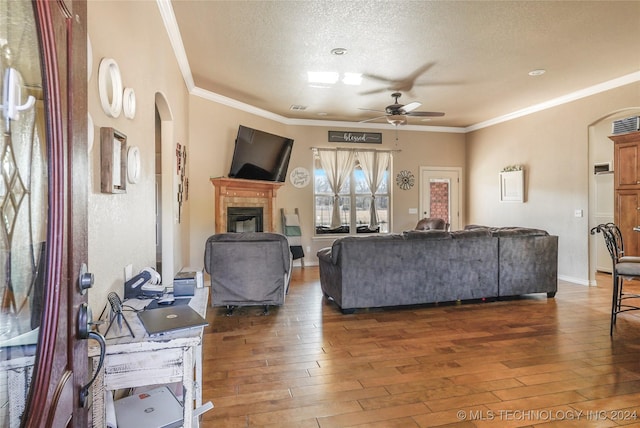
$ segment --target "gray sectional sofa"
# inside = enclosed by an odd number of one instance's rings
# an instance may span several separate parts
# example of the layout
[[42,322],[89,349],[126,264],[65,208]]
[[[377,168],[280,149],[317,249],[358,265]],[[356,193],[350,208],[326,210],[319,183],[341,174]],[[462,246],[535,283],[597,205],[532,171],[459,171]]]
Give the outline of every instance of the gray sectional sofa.
[[321,287],[325,296],[335,301],[343,312],[350,312],[358,308],[383,307],[503,297],[534,293],[545,293],[552,298],[557,290],[557,263],[558,237],[541,230],[525,228],[495,228],[480,226],[468,226],[465,230],[452,232],[435,230],[421,231],[409,231],[399,234],[339,238],[331,246],[318,251]]

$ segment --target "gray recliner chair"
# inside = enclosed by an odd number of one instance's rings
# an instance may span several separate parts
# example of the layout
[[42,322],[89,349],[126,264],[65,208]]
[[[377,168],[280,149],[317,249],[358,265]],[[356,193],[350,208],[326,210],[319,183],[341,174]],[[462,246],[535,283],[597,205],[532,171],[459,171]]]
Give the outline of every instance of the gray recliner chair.
[[267,313],[269,306],[283,306],[289,285],[292,263],[288,240],[284,235],[274,233],[247,232],[249,233],[225,233],[212,235],[207,239],[205,247],[204,265],[211,278],[211,306],[227,306],[230,315],[236,306],[251,306],[262,305]]

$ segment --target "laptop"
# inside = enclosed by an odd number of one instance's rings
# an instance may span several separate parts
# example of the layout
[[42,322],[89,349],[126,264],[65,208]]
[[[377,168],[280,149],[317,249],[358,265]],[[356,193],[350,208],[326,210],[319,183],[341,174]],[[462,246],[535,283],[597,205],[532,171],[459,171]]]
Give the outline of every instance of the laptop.
[[114,404],[117,424],[117,428],[173,428],[183,426],[183,408],[178,401],[173,393],[165,386],[148,391],[132,395],[115,401]]
[[209,325],[207,321],[188,305],[173,305],[165,307],[159,307],[154,309],[138,312],[138,316],[150,337],[155,336],[170,332]]

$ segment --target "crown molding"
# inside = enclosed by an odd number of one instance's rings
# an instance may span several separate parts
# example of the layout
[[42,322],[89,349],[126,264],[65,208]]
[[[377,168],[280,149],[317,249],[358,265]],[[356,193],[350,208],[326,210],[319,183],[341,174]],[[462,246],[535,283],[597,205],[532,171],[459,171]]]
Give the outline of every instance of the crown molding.
[[470,132],[474,131],[538,112],[600,93],[623,86],[640,81],[640,70],[633,73],[592,86],[541,103],[510,113],[469,126],[465,128],[465,132]]
[[195,85],[181,36],[172,6],[171,0],[156,0],[158,5],[161,16],[163,21],[179,67],[188,90],[190,92],[194,90]]

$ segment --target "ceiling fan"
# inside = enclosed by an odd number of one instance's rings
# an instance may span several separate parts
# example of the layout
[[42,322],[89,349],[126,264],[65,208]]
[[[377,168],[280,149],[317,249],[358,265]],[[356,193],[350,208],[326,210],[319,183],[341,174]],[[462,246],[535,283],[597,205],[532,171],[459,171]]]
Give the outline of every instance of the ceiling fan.
[[416,82],[419,77],[432,67],[435,63],[426,63],[403,78],[397,79],[389,78],[373,74],[366,73],[362,75],[364,77],[387,84],[388,86],[360,93],[360,95],[368,95],[383,92],[387,90],[391,90],[398,93],[400,91],[411,94],[414,86],[424,86],[429,84]]
[[360,109],[363,110],[384,113],[384,115],[361,121],[360,123],[364,123],[373,121],[384,118],[391,124],[395,126],[402,125],[407,123],[407,116],[418,117],[441,117],[446,113],[440,112],[416,111],[414,110],[421,106],[421,103],[417,102],[412,102],[406,105],[401,104],[397,101],[401,96],[401,92],[395,92],[391,95],[394,99],[394,103],[387,106],[384,111],[367,109]]

